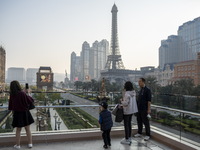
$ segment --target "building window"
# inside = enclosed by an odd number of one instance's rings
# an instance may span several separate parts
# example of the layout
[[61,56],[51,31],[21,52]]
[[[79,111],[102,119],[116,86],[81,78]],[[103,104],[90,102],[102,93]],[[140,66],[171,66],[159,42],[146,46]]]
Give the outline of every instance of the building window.
[[186,72],[188,68],[186,67],[188,66],[185,66],[185,70]]

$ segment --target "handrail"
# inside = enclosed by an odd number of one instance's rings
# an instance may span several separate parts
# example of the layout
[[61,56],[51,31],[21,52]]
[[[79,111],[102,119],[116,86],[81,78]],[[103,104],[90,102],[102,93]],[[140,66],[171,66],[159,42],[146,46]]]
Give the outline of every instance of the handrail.
[[[37,108],[69,108],[84,107],[99,107],[99,105],[48,105],[46,106],[34,106]],[[195,116],[200,117],[200,113],[191,112],[177,109],[166,107],[155,105],[151,105],[152,108],[158,108],[171,111],[180,113],[187,114]],[[0,106],[0,109],[6,109],[9,107],[7,106]],[[109,107],[113,107],[116,105],[112,104],[114,105],[109,105]]]
[[182,110],[178,109],[171,108],[157,105],[153,105],[152,103],[151,107],[153,107],[167,110],[181,113],[186,114],[192,115],[200,117],[200,113],[198,113],[187,111]]
[[[84,91],[79,91],[69,90],[65,90],[67,91],[61,90],[63,91],[31,91],[31,93],[76,93],[74,94],[79,93],[85,93]],[[99,91],[87,91],[86,93],[95,93],[99,93]],[[11,92],[6,90],[4,91],[0,91],[0,95],[2,93],[7,93]],[[111,93],[116,93],[120,94],[122,92],[113,92]],[[108,93],[110,93],[109,91]]]

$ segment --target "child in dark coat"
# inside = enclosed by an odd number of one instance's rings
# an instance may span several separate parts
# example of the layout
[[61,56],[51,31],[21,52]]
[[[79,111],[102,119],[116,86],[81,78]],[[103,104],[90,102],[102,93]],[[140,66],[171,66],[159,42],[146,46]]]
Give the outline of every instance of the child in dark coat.
[[104,143],[104,146],[102,146],[106,149],[109,147],[107,146],[111,146],[110,132],[113,125],[112,116],[111,117],[111,112],[107,110],[108,104],[105,102],[101,102],[100,105],[100,110],[99,123],[101,127],[102,132],[103,131],[102,135]]

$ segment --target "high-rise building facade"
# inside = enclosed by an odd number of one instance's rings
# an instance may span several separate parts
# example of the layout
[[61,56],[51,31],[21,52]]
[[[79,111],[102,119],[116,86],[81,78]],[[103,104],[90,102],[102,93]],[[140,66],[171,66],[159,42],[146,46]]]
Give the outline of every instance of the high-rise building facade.
[[16,80],[20,82],[21,83],[25,83],[26,82],[25,73],[25,69],[24,68],[20,68],[10,67],[12,68],[8,68],[7,73],[7,77],[6,82],[9,83],[14,80]]
[[6,57],[6,53],[3,47],[0,47],[0,88],[3,88],[5,81],[5,67]]
[[186,45],[180,37],[176,35],[170,35],[167,40],[163,40],[161,41],[161,45],[159,49],[159,68],[162,69],[164,68],[165,64],[178,63],[176,62],[184,61],[188,55],[185,54],[188,53],[188,50]]
[[26,82],[31,85],[36,85],[37,77],[38,76],[36,76],[39,69],[40,68],[28,68],[26,71]]
[[106,40],[104,39],[100,41],[101,42],[96,41],[91,45],[91,48],[89,43],[85,41],[82,45],[82,50],[80,56],[77,56],[75,52],[72,52],[71,57],[71,71],[70,80],[73,81],[81,80],[82,81],[94,79],[98,80],[100,77],[100,73],[105,67],[107,59],[107,57],[109,54],[109,42]]
[[90,47],[89,43],[85,41],[82,45],[81,57],[81,61],[82,75],[81,79],[84,80],[87,78],[91,78],[90,73],[89,74],[90,67],[89,69],[90,65],[89,66],[90,62]]
[[81,61],[80,56],[77,56],[75,52],[72,52],[71,55],[71,67],[70,68],[71,72],[70,77],[70,81],[74,82],[75,81],[81,80]]
[[161,45],[159,49],[159,68],[162,69],[164,68],[165,64],[169,64],[176,63],[184,61],[192,60],[196,59],[197,53],[198,52],[200,52],[200,17],[198,18],[197,18],[192,21],[187,22],[180,26],[178,30],[178,35],[173,35],[169,36],[167,40],[163,40],[161,41]]
[[107,40],[103,40],[99,42],[98,45],[98,53],[97,68],[98,68],[97,72],[97,76],[95,78],[99,79],[100,77],[101,70],[105,69],[105,67],[109,53],[109,42]]
[[90,51],[90,74],[91,78],[96,79],[98,80],[100,77],[101,70],[105,69],[106,61],[107,63],[107,58],[109,54],[109,43],[108,41],[104,39],[105,40],[99,41],[101,42],[96,41],[93,43]]
[[77,53],[73,52],[71,54],[71,60],[70,73],[70,80],[73,81],[74,81],[75,77],[75,66],[76,58],[76,54]]
[[183,41],[187,46],[189,50],[189,53],[185,53],[185,55],[188,55],[185,60],[182,61],[193,60],[195,60],[197,57],[197,53],[200,52],[200,17],[197,18],[192,21],[189,21],[180,26],[178,30],[178,35]]

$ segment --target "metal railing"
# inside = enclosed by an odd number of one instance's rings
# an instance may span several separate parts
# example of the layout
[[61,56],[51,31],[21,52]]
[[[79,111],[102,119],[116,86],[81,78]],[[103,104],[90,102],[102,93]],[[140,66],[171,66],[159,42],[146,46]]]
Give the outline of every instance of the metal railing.
[[[151,105],[152,110],[156,110],[157,116],[158,112],[160,112],[164,111],[168,112],[173,113],[173,112],[178,113],[180,120],[179,120],[176,122],[180,121],[178,128],[177,126],[173,127],[165,125],[164,126],[162,123],[154,123],[154,120],[151,121],[153,126],[156,126],[156,127],[161,129],[162,130],[166,130],[170,129],[169,132],[171,132],[174,134],[176,134],[176,133],[173,132],[175,131],[179,132],[179,136],[177,132],[177,136],[178,136],[180,140],[184,140],[187,138],[189,138],[191,140],[195,140],[198,142],[196,143],[200,143],[200,134],[198,133],[194,134],[196,133],[185,132],[183,128],[183,117],[186,115],[193,117],[196,117],[200,122],[200,113],[198,113],[182,110],[168,107],[156,105]],[[80,109],[91,108],[91,107],[96,108],[100,106],[98,104],[90,105],[81,105],[73,104],[71,105],[50,105],[42,106],[44,105],[38,106],[36,106],[36,108],[41,109],[45,109],[51,108],[55,109],[72,108],[82,108]],[[70,93],[69,91],[57,92],[46,92],[36,91],[32,91],[32,93],[50,93],[48,94],[55,93]],[[3,110],[8,109],[8,106],[0,106],[0,111],[1,109]],[[113,107],[117,104],[113,104],[108,106],[111,108]],[[3,91],[8,93],[10,91]],[[199,146],[200,146],[199,144],[196,145]],[[162,120],[162,119],[163,118],[159,119]],[[158,124],[160,125],[158,126],[155,125],[159,125]],[[192,141],[191,143],[193,144]],[[193,121],[192,119],[191,121]]]
[[[99,105],[51,105],[49,106],[34,106],[37,108],[74,108],[79,107],[77,108],[86,107],[99,107]],[[184,110],[177,109],[166,107],[155,105],[151,105],[151,108],[159,108],[165,110],[176,112],[184,114],[192,115],[195,116],[200,117],[200,113],[196,113],[187,111],[182,111]],[[0,106],[0,109],[8,109],[8,106]],[[113,107],[116,105],[114,104],[110,105],[109,106],[109,107]]]

